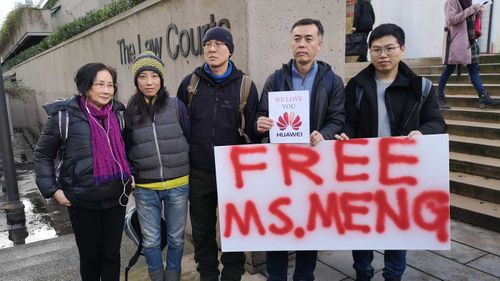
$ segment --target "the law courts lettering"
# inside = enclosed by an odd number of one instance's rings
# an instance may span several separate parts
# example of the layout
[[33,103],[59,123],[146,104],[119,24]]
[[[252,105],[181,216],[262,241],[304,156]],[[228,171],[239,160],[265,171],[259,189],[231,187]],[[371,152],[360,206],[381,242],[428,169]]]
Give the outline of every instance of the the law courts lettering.
[[230,29],[230,23],[228,19],[224,18],[220,19],[216,23],[214,14],[210,14],[210,19],[209,23],[193,28],[179,30],[176,24],[172,23],[169,24],[166,30],[165,37],[165,44],[163,44],[163,37],[162,36],[150,38],[143,40],[140,34],[137,34],[136,42],[128,42],[123,38],[117,41],[119,49],[120,59],[121,64],[131,64],[137,55],[141,53],[143,50],[149,50],[155,52],[160,58],[162,55],[163,45],[165,45],[169,57],[173,60],[177,59],[179,53],[186,58],[190,53],[195,56],[202,55],[202,37],[209,28],[216,26],[223,26]]

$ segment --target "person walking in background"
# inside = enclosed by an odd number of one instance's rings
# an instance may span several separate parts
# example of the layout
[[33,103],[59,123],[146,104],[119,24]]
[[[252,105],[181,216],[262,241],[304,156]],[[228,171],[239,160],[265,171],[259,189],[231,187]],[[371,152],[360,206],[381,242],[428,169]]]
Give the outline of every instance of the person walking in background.
[[[120,273],[120,248],[123,230],[127,195],[130,190],[130,179],[131,175],[126,157],[124,143],[121,132],[121,112],[125,109],[124,105],[114,99],[117,95],[116,76],[115,70],[101,63],[89,63],[79,69],[74,80],[79,93],[66,100],[59,100],[44,106],[49,117],[34,151],[36,180],[37,186],[45,198],[52,198],[60,205],[67,206],[80,257],[80,273],[83,281],[118,281]],[[57,178],[54,161],[58,152],[62,162]]]
[[[255,127],[258,133],[267,134],[274,125],[274,121],[269,116],[269,92],[278,91],[307,90],[310,96],[310,117],[311,121],[310,144],[315,146],[324,140],[331,140],[342,129],[345,119],[344,103],[345,99],[342,79],[334,72],[331,66],[324,62],[315,59],[323,44],[324,29],[322,23],[318,20],[306,18],[298,21],[291,28],[291,46],[293,58],[268,77],[264,86],[259,105]],[[309,251],[296,251],[296,262],[292,280],[299,281],[311,281],[315,279],[314,274],[317,259],[318,251],[313,250]],[[266,265],[269,276],[267,281],[287,281],[288,251],[267,251],[266,256]]]
[[[382,24],[374,29],[371,34],[369,40],[371,63],[347,83],[346,90],[346,122],[342,133],[334,137],[339,140],[348,140],[352,138],[364,138],[398,136],[407,136],[412,137],[424,134],[438,134],[446,132],[446,125],[437,104],[436,96],[430,81],[416,75],[401,59],[405,50],[405,33],[399,26],[392,24]],[[384,250],[384,267],[382,275],[386,281],[400,281],[406,267],[406,250]],[[373,278],[374,270],[371,264],[374,256],[372,250],[356,250],[352,252],[354,261],[353,266],[356,272],[356,281],[368,281]],[[428,88],[424,87],[424,82],[428,83]]]
[[[242,124],[254,124],[258,101],[258,93],[255,85],[230,59],[234,50],[233,37],[229,30],[222,27],[213,27],[206,32],[202,40],[204,64],[196,68],[191,74],[187,75],[179,86],[177,95],[189,108],[192,125],[191,148],[190,159],[191,163],[190,184],[191,188],[189,198],[193,240],[195,249],[195,259],[201,281],[218,281],[220,276],[220,281],[231,281],[240,280],[245,271],[244,266],[246,258],[244,252],[222,252],[221,261],[223,265],[222,273],[219,272],[218,249],[216,238],[217,205],[218,203],[214,153],[214,146],[243,144],[254,139],[255,132],[253,127],[249,125],[242,129]],[[246,106],[241,99],[243,95],[247,95]],[[246,135],[249,139],[245,140],[242,135]]]
[[478,63],[479,49],[476,39],[474,21],[475,15],[479,12],[484,10],[483,5],[472,4],[472,0],[447,0],[445,3],[445,18],[446,22],[443,64],[445,65],[439,81],[438,96],[438,101],[440,109],[450,109],[445,97],[444,89],[449,78],[456,68],[467,64],[470,79],[479,97],[479,107],[482,109],[488,105],[495,106],[500,104],[500,100],[491,98],[484,87],[480,77],[480,68]]
[[[148,266],[149,277],[153,281],[179,281],[181,276],[181,264],[184,247],[184,234],[187,216],[189,189],[189,145],[188,141],[190,130],[189,118],[186,106],[176,98],[170,98],[164,84],[165,72],[164,63],[152,51],[147,51],[140,54],[134,61],[132,65],[132,71],[136,92],[130,99],[125,113],[126,129],[126,139],[128,158],[131,164],[135,187],[134,194],[139,222],[141,227],[143,252]],[[161,247],[161,220],[162,214],[166,222],[167,246],[166,268],[164,271]]]
[[375,22],[375,15],[371,4],[371,0],[357,0],[355,4],[354,11],[354,16],[352,28],[352,32],[362,34],[364,37],[361,53],[363,53],[358,57],[357,62],[366,62],[367,58],[368,46],[366,42],[367,41],[369,32],[371,31]]

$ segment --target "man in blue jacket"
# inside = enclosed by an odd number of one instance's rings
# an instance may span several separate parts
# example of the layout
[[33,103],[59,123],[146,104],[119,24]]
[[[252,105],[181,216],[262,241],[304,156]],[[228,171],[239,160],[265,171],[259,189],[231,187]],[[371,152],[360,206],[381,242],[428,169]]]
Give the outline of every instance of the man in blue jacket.
[[[261,97],[257,114],[256,129],[258,133],[263,134],[269,132],[275,121],[268,117],[268,92],[275,91],[308,90],[310,95],[310,143],[313,147],[323,140],[331,140],[342,128],[345,120],[344,109],[344,87],[341,78],[333,72],[331,66],[324,62],[315,59],[322,46],[322,41],[324,30],[320,21],[306,18],[298,21],[293,26],[291,32],[292,40],[291,47],[294,58],[270,75],[265,84]],[[288,251],[275,251],[266,253],[266,260],[268,275],[268,281],[281,281],[287,280],[288,257]],[[314,273],[317,257],[317,251],[296,251],[296,263],[293,280],[309,281],[314,280]]]
[[[392,24],[382,24],[373,30],[370,36],[369,41],[371,64],[364,69],[349,81],[346,87],[346,123],[342,133],[334,137],[340,140],[347,140],[351,138],[365,138],[395,136],[407,136],[412,137],[424,134],[438,134],[446,132],[446,125],[438,107],[437,98],[430,81],[415,74],[401,59],[405,50],[405,33],[399,26]],[[384,255],[385,266],[382,275],[386,281],[400,281],[406,267],[406,250],[385,250]],[[353,252],[354,266],[356,273],[356,281],[370,281],[374,274],[374,270],[371,264],[373,257],[373,250],[357,250]]]

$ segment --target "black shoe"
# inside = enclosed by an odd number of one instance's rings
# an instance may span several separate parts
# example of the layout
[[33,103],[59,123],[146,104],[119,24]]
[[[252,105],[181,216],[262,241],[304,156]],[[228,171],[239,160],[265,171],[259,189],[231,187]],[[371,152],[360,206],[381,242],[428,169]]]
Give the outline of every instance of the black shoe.
[[438,98],[438,105],[440,109],[449,109],[451,108],[444,97],[442,98]]
[[486,108],[487,104],[489,106],[495,106],[500,105],[500,100],[491,98],[488,93],[483,94],[485,95],[480,96],[479,101],[479,108],[482,109]]

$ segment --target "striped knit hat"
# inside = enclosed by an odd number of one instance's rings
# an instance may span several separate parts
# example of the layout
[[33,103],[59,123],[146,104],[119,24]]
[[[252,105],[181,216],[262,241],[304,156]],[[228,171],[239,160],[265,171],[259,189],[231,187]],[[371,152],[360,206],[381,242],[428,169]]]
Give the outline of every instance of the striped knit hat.
[[143,71],[148,70],[153,71],[160,75],[160,78],[163,80],[166,75],[164,65],[160,58],[156,56],[154,52],[150,51],[145,51],[135,58],[132,64],[132,73],[134,77],[134,82],[136,83],[137,78],[139,74]]

